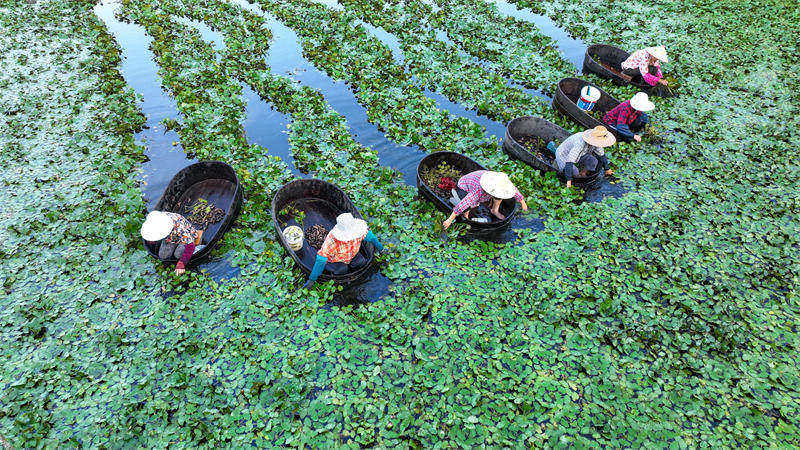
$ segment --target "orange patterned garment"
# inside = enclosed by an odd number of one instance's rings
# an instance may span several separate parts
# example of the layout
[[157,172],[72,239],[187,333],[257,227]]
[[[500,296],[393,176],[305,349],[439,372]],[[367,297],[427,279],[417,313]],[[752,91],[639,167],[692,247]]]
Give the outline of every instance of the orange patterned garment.
[[173,230],[164,240],[168,243],[177,243],[183,245],[194,243],[200,235],[200,231],[195,228],[190,222],[181,215],[176,213],[167,212],[166,214],[172,218],[174,222]]
[[346,264],[349,264],[359,251],[362,242],[366,236],[366,234],[357,239],[349,241],[340,241],[333,237],[330,232],[326,237],[321,248],[318,253],[319,255],[327,258],[329,262],[342,262]]

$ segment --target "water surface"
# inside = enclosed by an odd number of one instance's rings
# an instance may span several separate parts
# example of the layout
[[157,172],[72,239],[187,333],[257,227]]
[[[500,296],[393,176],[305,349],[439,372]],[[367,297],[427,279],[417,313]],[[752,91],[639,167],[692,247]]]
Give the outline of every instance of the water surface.
[[148,159],[142,166],[140,178],[142,191],[149,210],[153,208],[171,179],[179,170],[197,161],[188,157],[180,145],[179,135],[173,131],[166,131],[161,121],[165,119],[180,119],[175,101],[163,91],[161,78],[158,73],[158,67],[149,48],[152,39],[141,26],[120,21],[115,15],[122,5],[117,1],[103,0],[95,6],[94,11],[120,46],[122,51],[122,61],[119,70],[126,82],[142,99],[137,105],[146,117],[146,127],[135,135],[136,140],[145,148],[144,152]]

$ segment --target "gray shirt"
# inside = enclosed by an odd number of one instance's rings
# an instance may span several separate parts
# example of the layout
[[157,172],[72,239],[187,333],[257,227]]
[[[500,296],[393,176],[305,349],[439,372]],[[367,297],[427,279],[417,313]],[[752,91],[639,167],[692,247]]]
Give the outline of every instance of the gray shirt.
[[604,149],[599,147],[592,146],[586,143],[583,139],[582,132],[579,132],[567,138],[557,149],[555,158],[559,171],[563,171],[566,164],[569,163],[577,164],[581,157],[588,154],[594,153],[599,156],[604,156]]

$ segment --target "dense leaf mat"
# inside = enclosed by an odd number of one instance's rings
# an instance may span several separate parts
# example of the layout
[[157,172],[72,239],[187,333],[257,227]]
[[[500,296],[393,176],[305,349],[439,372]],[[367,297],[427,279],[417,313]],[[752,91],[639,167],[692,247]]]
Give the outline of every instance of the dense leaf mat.
[[[217,252],[242,269],[238,277],[220,282],[197,272],[180,279],[147,257],[136,234],[145,209],[136,173],[144,154],[132,135],[145,124],[134,95],[119,74],[120,48],[92,12],[93,3],[77,0],[0,2],[0,166],[3,194],[0,212],[0,436],[17,447],[303,446],[668,446],[799,445],[798,232],[800,166],[797,162],[799,82],[795,54],[800,12],[779,1],[723,2],[513,1],[517,6],[547,15],[585,42],[609,42],[629,49],[661,42],[671,50],[670,72],[681,77],[683,96],[658,100],[653,116],[665,136],[664,145],[622,144],[609,151],[615,168],[631,192],[596,204],[576,203],[577,193],[504,156],[474,123],[441,110],[423,94],[428,88],[498,121],[533,113],[577,131],[576,127],[517,86],[549,92],[571,70],[548,37],[522,21],[504,18],[489,0],[342,0],[338,9],[308,0],[259,0],[246,11],[235,2],[212,0],[125,0],[119,15],[149,33],[164,90],[176,99],[181,119],[170,123],[191,155],[232,163],[247,191],[241,217]],[[269,70],[264,61],[273,36],[264,17],[270,13],[300,35],[305,58],[333,79],[346,81],[370,118],[394,141],[431,151],[454,150],[509,173],[527,196],[533,215],[546,219],[545,230],[517,229],[512,244],[456,239],[462,228],[441,235],[441,216],[349,133],[346,118],[330,108],[320,93]],[[291,176],[284,163],[245,139],[242,83],[290,118],[289,141],[297,167],[343,186],[391,250],[380,257],[380,271],[392,281],[389,293],[367,305],[331,306],[338,289],[328,283],[295,292],[302,278],[274,239],[268,207],[273,193]],[[398,65],[389,49],[360,25],[362,19],[398,37],[405,59]],[[179,17],[198,21],[223,36],[224,49],[218,52]],[[635,91],[586,76],[621,99]]]

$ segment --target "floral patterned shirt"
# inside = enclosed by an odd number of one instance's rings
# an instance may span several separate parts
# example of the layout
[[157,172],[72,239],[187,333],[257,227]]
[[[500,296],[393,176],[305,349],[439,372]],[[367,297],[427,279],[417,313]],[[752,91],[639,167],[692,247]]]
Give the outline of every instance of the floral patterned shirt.
[[172,218],[174,222],[173,230],[164,240],[168,243],[177,243],[183,245],[194,243],[200,235],[200,231],[195,228],[190,222],[181,215],[176,213],[167,212],[166,214]]
[[[461,177],[458,182],[458,187],[462,189],[468,193],[456,206],[453,211],[457,216],[481,203],[491,200],[492,196],[485,192],[480,185],[480,179],[483,174],[487,172],[486,170],[479,170],[468,174]],[[522,201],[523,197],[515,187],[516,192],[514,198],[518,201]]]
[[650,74],[649,70],[650,60],[650,55],[644,48],[633,53],[624,61],[621,64],[622,69],[634,69],[638,68],[643,78],[649,85],[654,86],[663,76],[660,66],[660,63],[657,59],[653,65],[657,68],[657,73],[654,75]]

